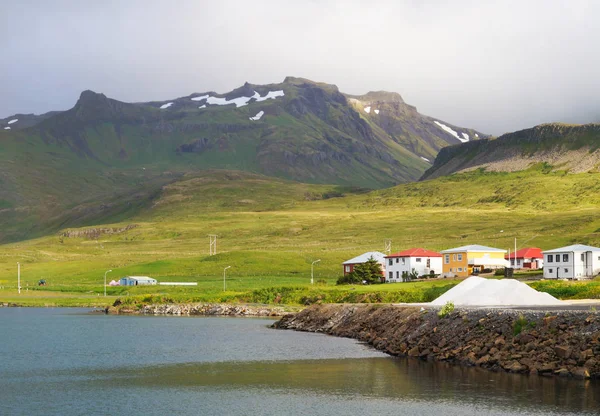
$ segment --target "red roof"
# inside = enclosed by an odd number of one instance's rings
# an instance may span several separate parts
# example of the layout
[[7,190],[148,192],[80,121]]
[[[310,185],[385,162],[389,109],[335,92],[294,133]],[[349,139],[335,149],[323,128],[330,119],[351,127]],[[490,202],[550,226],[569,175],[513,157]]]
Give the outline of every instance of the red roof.
[[[525,248],[521,249],[516,252],[516,257],[514,252],[510,254],[510,258],[512,259],[517,258],[537,258],[542,259],[543,257],[542,250],[539,248],[532,247],[534,248]],[[506,253],[505,258],[505,259],[509,259],[508,253],[507,255]]]
[[386,258],[405,257],[441,257],[443,256],[439,253],[421,248],[413,248],[404,251],[388,255]]

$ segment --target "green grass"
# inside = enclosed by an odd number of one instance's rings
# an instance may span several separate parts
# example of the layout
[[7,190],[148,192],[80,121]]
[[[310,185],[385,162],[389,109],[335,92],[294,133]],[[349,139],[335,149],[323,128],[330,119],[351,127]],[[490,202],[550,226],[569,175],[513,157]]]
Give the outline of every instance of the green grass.
[[[428,300],[450,286],[445,280],[351,288],[334,286],[342,271],[341,262],[366,251],[382,250],[384,238],[391,238],[393,252],[417,246],[437,250],[468,244],[479,244],[512,249],[516,236],[519,247],[536,246],[546,249],[574,243],[600,245],[600,209],[596,174],[562,175],[538,172],[496,173],[474,172],[367,193],[354,194],[343,188],[325,185],[308,185],[239,172],[210,171],[184,176],[161,189],[135,216],[124,222],[102,225],[118,228],[132,223],[138,226],[122,233],[102,234],[98,238],[62,237],[57,234],[0,246],[0,288],[0,301],[14,298],[16,287],[16,263],[21,262],[23,286],[36,293],[36,302],[46,302],[40,294],[47,293],[51,302],[54,294],[69,294],[82,302],[104,302],[92,297],[102,292],[103,273],[112,268],[108,280],[128,275],[149,275],[161,281],[198,281],[198,287],[177,288],[169,287],[109,288],[110,297],[165,296],[178,300],[256,302],[274,302],[280,292],[278,302],[297,304],[317,302],[415,302]],[[568,285],[558,282],[535,282],[534,286],[562,298],[600,298],[597,282]],[[315,267],[315,280],[323,280],[327,284],[310,287],[310,262],[322,259]],[[209,234],[218,234],[218,255],[209,257]],[[43,278],[50,284],[40,293],[35,283]],[[227,293],[222,290],[223,269],[227,266]],[[484,203],[477,202],[490,195],[496,196]],[[523,192],[535,188],[539,192]],[[328,197],[347,193],[344,197]]]

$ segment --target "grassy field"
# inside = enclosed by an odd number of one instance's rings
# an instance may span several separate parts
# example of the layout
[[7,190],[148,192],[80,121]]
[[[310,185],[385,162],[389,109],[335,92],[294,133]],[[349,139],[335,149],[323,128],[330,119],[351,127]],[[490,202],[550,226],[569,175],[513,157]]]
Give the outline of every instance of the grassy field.
[[[392,252],[418,246],[438,250],[469,244],[481,244],[508,249],[513,247],[515,237],[519,247],[536,246],[546,249],[574,243],[600,245],[600,182],[595,174],[568,175],[560,173],[545,173],[534,168],[528,172],[504,173],[474,172],[367,193],[354,193],[350,190],[334,186],[302,184],[237,172],[214,171],[191,175],[164,187],[148,207],[127,221],[101,226],[116,229],[134,225],[128,231],[99,233],[91,237],[60,233],[39,238],[0,246],[0,302],[58,305],[106,305],[119,296],[155,297],[183,301],[277,302],[299,304],[315,301],[369,301],[380,302],[421,301],[453,284],[445,280],[360,287],[337,287],[335,282],[342,272],[341,262],[366,251],[383,250],[383,239],[392,238]],[[197,287],[180,288],[164,287],[110,288],[107,300],[101,296],[104,272],[110,269],[108,281],[128,275],[147,275],[162,281],[199,282]],[[16,296],[16,262],[21,262],[22,286],[29,291]],[[209,234],[218,234],[218,255],[209,256]],[[565,296],[576,297],[585,292],[597,298],[599,291],[584,289],[574,294],[567,291]],[[316,286],[310,287],[311,261],[321,259],[314,267]],[[223,270],[227,265],[227,291],[223,293]],[[40,292],[36,282],[44,278],[49,284]]]

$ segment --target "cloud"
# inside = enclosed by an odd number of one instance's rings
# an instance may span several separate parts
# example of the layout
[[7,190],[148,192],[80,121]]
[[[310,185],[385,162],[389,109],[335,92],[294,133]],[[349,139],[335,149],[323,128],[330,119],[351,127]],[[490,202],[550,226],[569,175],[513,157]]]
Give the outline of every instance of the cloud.
[[247,81],[255,83],[277,83],[289,74],[337,84],[343,92],[358,93],[380,89],[400,92],[406,101],[418,107],[420,111],[451,123],[497,134],[551,121],[582,122],[600,121],[599,76],[600,58],[595,51],[600,35],[593,17],[600,15],[600,3],[592,1],[518,1],[490,2],[468,1],[324,1],[294,2],[269,0],[239,1],[165,1],[131,0],[126,2],[28,1],[0,5],[0,49],[3,59],[0,111],[2,117],[18,112],[40,112],[71,107],[83,89],[92,89],[124,101],[160,100],[210,90],[225,92]]

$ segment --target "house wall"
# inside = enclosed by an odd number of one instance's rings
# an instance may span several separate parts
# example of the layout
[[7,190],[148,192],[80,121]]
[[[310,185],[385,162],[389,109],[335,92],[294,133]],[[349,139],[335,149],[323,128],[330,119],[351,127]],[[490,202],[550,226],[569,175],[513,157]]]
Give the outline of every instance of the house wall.
[[480,273],[486,268],[499,268],[496,264],[488,263],[486,261],[487,259],[494,260],[495,263],[499,260],[505,260],[505,252],[468,252],[468,259],[475,261],[470,263],[474,263],[469,265],[468,275],[475,273]]
[[443,266],[442,264],[443,275],[449,277],[455,276],[462,277],[467,277],[470,273],[469,269],[468,264],[467,252],[462,252],[458,253],[442,253],[442,258]]
[[511,257],[510,261],[511,263],[511,267],[515,269],[539,269],[543,268],[543,260],[534,258],[517,258],[516,266],[514,263],[515,259]]
[[[353,272],[356,265],[362,263],[357,263],[353,264],[348,264],[342,265],[343,269],[344,276]],[[380,266],[381,264],[382,274],[384,276],[386,276],[385,272],[386,268],[386,263],[383,263],[379,262]]]
[[[544,254],[544,266],[543,270],[544,278],[549,279],[579,279],[590,278],[600,273],[600,252],[586,252],[577,251],[573,252],[564,252]],[[584,260],[581,259],[583,254]]]
[[438,275],[442,273],[442,258],[438,257],[395,257],[386,259],[387,260],[386,267],[386,281],[391,282],[403,282],[402,278],[403,272],[411,273],[413,269],[417,272],[419,276],[427,274],[428,276],[431,270]]

